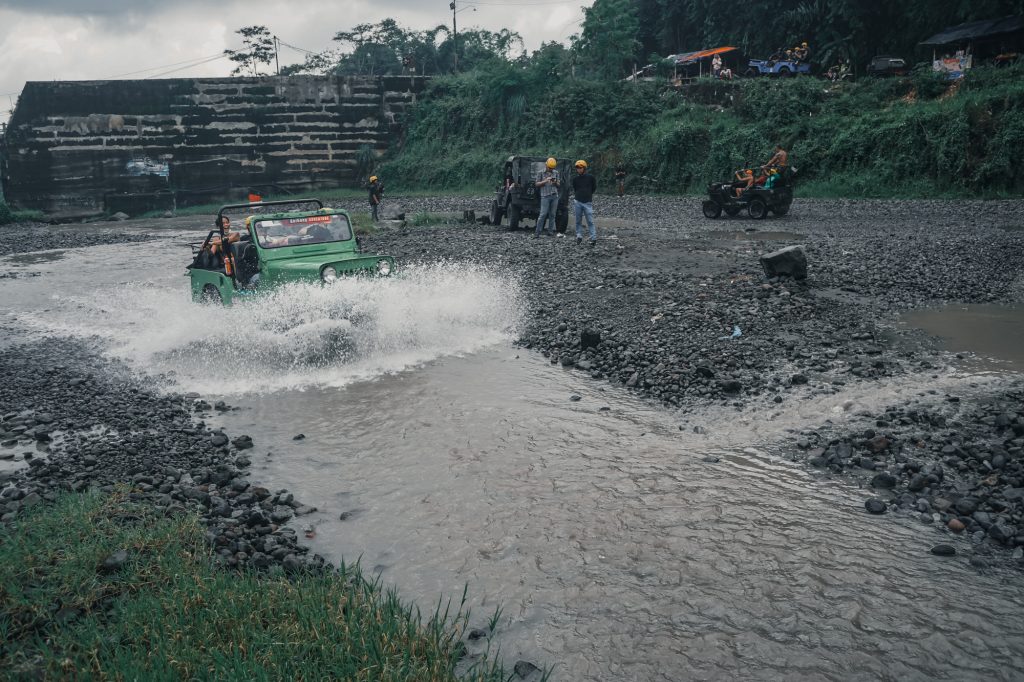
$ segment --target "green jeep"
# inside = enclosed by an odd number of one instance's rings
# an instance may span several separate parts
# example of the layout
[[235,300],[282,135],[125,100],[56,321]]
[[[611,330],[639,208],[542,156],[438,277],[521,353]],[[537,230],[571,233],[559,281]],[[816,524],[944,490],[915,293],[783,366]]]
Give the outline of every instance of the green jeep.
[[[324,208],[321,201],[314,199],[226,205],[219,210],[215,225],[204,241],[191,244],[194,260],[188,267],[193,301],[230,304],[238,297],[248,297],[288,282],[313,282],[331,284],[344,275],[364,274],[389,277],[396,269],[392,256],[362,254],[347,212],[338,209]],[[246,209],[250,214],[241,230],[231,232],[225,212],[232,209]],[[268,208],[296,204],[315,204],[317,209],[285,212],[258,212]]]

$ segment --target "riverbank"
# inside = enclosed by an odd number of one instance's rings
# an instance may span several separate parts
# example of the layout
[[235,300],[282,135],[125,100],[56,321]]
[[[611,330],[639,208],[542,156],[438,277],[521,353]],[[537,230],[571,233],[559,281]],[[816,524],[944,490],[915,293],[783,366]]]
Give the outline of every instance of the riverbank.
[[62,494],[51,506],[33,508],[11,525],[0,526],[0,615],[5,635],[0,650],[0,666],[14,679],[62,679],[87,677],[140,679],[221,678],[248,679],[459,680],[495,681],[508,679],[497,664],[478,660],[476,668],[463,664],[461,674],[454,673],[464,654],[465,619],[458,607],[440,609],[426,618],[377,582],[365,580],[357,566],[326,572],[225,572],[210,563],[199,518],[187,512],[165,514],[151,504],[131,502],[138,494],[122,486],[111,493]]
[[[268,490],[249,477],[252,438],[205,426],[204,418],[232,409],[222,402],[211,405],[197,395],[165,394],[74,338],[6,347],[0,354],[0,488],[0,616],[11,628],[0,652],[0,666],[23,674],[145,677],[188,676],[211,670],[247,677],[317,678],[328,672],[339,679],[508,679],[486,645],[493,629],[470,628],[460,605],[446,607],[425,620],[392,589],[363,577],[359,564],[334,568],[299,542],[295,524],[315,510],[284,489]],[[532,664],[520,661],[521,679],[542,679]],[[47,637],[48,647],[40,648],[38,636]]]

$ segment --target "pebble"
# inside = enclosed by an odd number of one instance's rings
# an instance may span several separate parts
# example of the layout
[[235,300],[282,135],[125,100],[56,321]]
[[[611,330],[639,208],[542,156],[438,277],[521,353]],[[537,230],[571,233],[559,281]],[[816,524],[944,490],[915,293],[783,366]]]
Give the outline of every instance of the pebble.
[[864,503],[865,508],[869,513],[876,514],[884,514],[887,508],[885,502],[878,498],[870,498]]

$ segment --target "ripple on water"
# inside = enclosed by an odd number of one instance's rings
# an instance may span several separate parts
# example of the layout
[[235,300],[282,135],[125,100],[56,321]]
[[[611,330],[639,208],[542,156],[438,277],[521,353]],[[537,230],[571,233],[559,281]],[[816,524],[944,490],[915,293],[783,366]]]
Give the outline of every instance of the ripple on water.
[[[910,399],[920,388],[910,377],[813,401],[786,415],[776,408],[739,413],[722,407],[686,417],[705,426],[706,435],[679,430],[666,413],[520,351],[507,350],[434,363],[421,370],[348,387],[243,398],[240,411],[227,416],[229,430],[250,433],[272,456],[254,460],[258,473],[320,508],[313,548],[336,559],[357,557],[425,606],[441,595],[458,595],[466,582],[480,623],[500,604],[506,616],[498,641],[505,656],[555,664],[558,679],[959,679],[982,676],[1008,680],[1024,661],[1024,626],[1017,617],[1024,601],[1003,575],[979,575],[962,559],[942,560],[927,553],[936,538],[909,522],[864,514],[862,491],[820,479],[798,466],[752,446],[827,417],[839,422],[863,408]],[[945,377],[947,387],[966,388],[963,378]],[[300,430],[308,437],[298,446],[290,440]],[[339,522],[338,515],[351,508],[360,512]]]

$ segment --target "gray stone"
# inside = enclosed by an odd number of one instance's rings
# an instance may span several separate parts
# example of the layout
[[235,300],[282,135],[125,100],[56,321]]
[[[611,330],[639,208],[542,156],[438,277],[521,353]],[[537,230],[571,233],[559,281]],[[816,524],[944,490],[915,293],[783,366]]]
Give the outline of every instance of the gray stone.
[[127,550],[122,549],[116,551],[105,558],[100,567],[100,571],[109,573],[117,571],[126,563],[129,557]]
[[895,487],[897,483],[896,477],[887,472],[882,472],[875,475],[871,480],[870,485],[876,488],[891,489]]
[[600,343],[602,338],[600,331],[588,328],[581,331],[580,340],[580,350],[586,350],[590,348],[596,348]]
[[803,245],[793,245],[761,256],[760,261],[765,274],[769,279],[782,276],[797,279],[805,279],[807,275],[807,260]]
[[876,514],[884,514],[887,508],[885,502],[878,498],[870,498],[865,503],[865,508],[869,513]]

